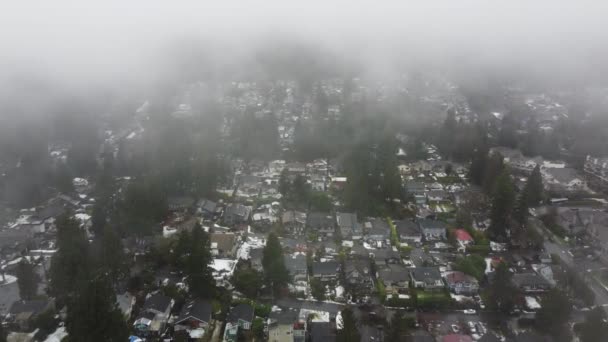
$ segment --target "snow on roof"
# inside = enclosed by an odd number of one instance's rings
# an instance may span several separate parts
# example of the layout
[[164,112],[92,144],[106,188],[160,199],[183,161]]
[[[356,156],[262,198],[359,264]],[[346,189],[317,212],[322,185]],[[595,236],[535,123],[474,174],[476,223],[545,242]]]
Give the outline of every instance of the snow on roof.
[[540,303],[536,300],[536,298],[530,296],[526,296],[525,299],[526,303],[526,307],[532,310],[537,310],[541,308],[541,307]]
[[65,331],[65,327],[58,327],[56,331],[51,334],[46,338],[45,342],[61,342],[64,338],[68,336],[67,332]]

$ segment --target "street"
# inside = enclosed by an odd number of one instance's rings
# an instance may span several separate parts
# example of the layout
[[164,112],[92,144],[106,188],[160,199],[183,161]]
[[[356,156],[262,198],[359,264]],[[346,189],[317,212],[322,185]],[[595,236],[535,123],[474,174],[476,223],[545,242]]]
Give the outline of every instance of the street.
[[[545,237],[543,245],[546,252],[552,255],[557,255],[563,263],[578,273],[593,292],[595,296],[596,305],[603,307],[604,311],[608,314],[608,291],[592,277],[587,276],[587,267],[581,267],[583,263],[575,261],[568,252],[569,251],[569,247],[558,242],[559,240],[555,238],[549,239],[551,232],[548,231],[540,220],[536,218],[530,218],[531,227],[532,227]],[[551,242],[552,240],[556,242]]]

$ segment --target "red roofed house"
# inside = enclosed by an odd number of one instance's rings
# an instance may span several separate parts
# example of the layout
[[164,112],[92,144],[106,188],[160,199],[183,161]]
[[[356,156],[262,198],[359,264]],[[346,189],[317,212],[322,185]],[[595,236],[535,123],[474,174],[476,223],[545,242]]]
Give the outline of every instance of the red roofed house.
[[462,229],[457,229],[455,232],[456,240],[460,243],[466,245],[473,243],[473,239],[469,233],[466,230]]

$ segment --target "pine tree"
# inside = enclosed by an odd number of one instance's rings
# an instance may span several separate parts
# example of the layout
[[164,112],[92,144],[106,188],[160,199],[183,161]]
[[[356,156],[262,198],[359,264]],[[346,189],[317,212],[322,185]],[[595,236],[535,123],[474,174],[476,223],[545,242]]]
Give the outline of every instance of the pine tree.
[[549,291],[543,298],[541,302],[541,309],[537,312],[536,321],[538,329],[547,333],[555,335],[558,335],[563,332],[569,319],[572,309],[572,308],[569,298],[561,290],[554,288]]
[[81,288],[79,288],[75,296],[69,300],[67,308],[66,329],[69,336],[69,341],[116,342],[126,341],[129,335],[129,330],[122,314],[116,303],[115,294],[110,284],[109,280],[102,276],[99,276],[92,280],[83,283]]
[[62,299],[75,293],[75,292],[84,281],[87,281],[90,271],[90,259],[88,245],[83,229],[81,229],[77,221],[68,213],[59,217],[56,222],[57,230],[57,251],[54,255],[51,261],[51,266],[49,271],[50,279],[49,289],[51,294]]
[[525,188],[520,194],[517,200],[515,208],[513,212],[513,218],[515,223],[516,223],[513,227],[512,236],[516,237],[520,239],[524,237],[524,231],[526,227],[527,223],[527,219],[529,214],[528,199],[528,192]]
[[39,281],[39,277],[35,272],[34,267],[31,263],[24,259],[22,259],[17,268],[16,273],[20,297],[23,300],[29,300],[36,296]]
[[488,149],[484,146],[479,146],[476,150],[473,156],[472,162],[469,171],[469,176],[468,174],[469,179],[472,183],[480,186],[483,185],[483,181],[487,164],[488,158]]
[[276,234],[274,233],[270,233],[263,251],[262,265],[263,265],[266,281],[273,289],[275,293],[280,289],[287,285],[289,278],[289,274],[287,268],[285,267],[282,248]]
[[280,175],[278,187],[278,189],[283,198],[287,198],[291,189],[291,182],[289,181],[287,168],[283,169]]
[[188,285],[191,292],[197,296],[203,298],[212,298],[215,293],[215,282],[210,265],[212,258],[210,251],[210,242],[208,234],[197,224],[191,232],[190,251],[187,256],[185,265]]
[[0,342],[6,342],[7,340],[7,334],[2,324],[0,324]]
[[111,280],[115,282],[121,279],[126,275],[127,269],[127,258],[124,252],[122,242],[120,238],[113,228],[106,226],[101,237],[98,238],[100,246],[99,265],[104,272],[109,275]]
[[399,342],[407,340],[408,330],[409,330],[404,318],[402,310],[396,310],[391,320],[387,334],[387,341],[392,341]]
[[489,304],[492,309],[507,314],[510,312],[514,305],[514,299],[517,291],[511,283],[512,275],[507,266],[504,262],[501,262],[496,269],[494,277],[489,287]]
[[486,194],[492,195],[496,185],[497,178],[502,174],[504,169],[505,169],[503,156],[499,153],[494,153],[488,158],[484,171],[483,177],[482,186]]
[[579,337],[582,342],[594,342],[603,340],[608,334],[608,323],[604,322],[605,317],[605,313],[601,307],[596,307],[591,311],[587,314],[584,322],[580,324],[580,330]]
[[361,337],[358,328],[358,323],[351,308],[347,307],[341,311],[342,323],[342,329],[339,329],[337,333],[336,340],[338,342],[361,341]]
[[510,228],[511,216],[515,202],[515,195],[513,186],[508,169],[505,169],[501,174],[496,181],[496,185],[493,198],[491,212],[491,223],[489,228],[489,232],[492,237],[496,239],[503,240],[507,239],[507,230]]
[[543,194],[543,183],[539,164],[533,170],[525,186],[525,188],[528,194],[528,205],[534,207],[538,206],[543,199],[544,195]]

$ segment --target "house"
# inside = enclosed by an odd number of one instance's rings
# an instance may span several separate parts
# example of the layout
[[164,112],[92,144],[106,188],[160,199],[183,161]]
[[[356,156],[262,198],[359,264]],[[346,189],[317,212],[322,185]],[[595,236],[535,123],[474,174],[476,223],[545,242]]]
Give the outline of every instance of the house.
[[446,225],[442,221],[431,219],[421,219],[417,222],[423,235],[426,240],[431,240],[446,239]]
[[230,310],[226,318],[226,322],[234,326],[235,325],[244,330],[250,330],[254,317],[254,309],[251,305],[247,304],[238,304]]
[[365,224],[366,234],[366,240],[373,243],[380,244],[384,243],[389,240],[390,240],[390,236],[391,232],[390,227],[386,221],[382,219],[378,218],[373,218],[368,220]]
[[407,182],[405,185],[405,190],[408,195],[413,195],[411,196],[420,195],[425,195],[426,189],[426,185],[422,182]]
[[513,275],[512,281],[515,286],[524,293],[540,293],[548,291],[550,289],[551,285],[546,279],[539,275],[535,273],[517,273]]
[[292,255],[284,255],[284,263],[288,271],[294,282],[301,281],[307,281],[307,268],[306,255],[299,253]]
[[427,198],[429,201],[438,202],[448,199],[448,194],[445,190],[439,189],[434,189],[427,192]]
[[141,310],[138,318],[134,322],[134,327],[137,332],[147,336],[159,333],[163,331],[168,321],[174,302],[171,298],[158,293],[148,296]]
[[6,320],[9,324],[20,330],[29,330],[35,327],[33,325],[35,322],[36,318],[45,313],[55,309],[55,304],[53,299],[38,299],[36,300],[20,300],[13,302],[9,310]]
[[376,249],[370,250],[369,254],[370,258],[375,262],[376,267],[382,267],[388,264],[395,264],[399,263],[401,259],[400,254],[396,249],[397,248],[391,247],[393,248],[386,248]]
[[479,284],[476,278],[459,271],[455,271],[445,275],[445,280],[449,290],[454,293],[458,295],[469,295],[476,294],[479,290]]
[[215,219],[221,212],[221,211],[216,202],[211,201],[207,199],[200,199],[197,203],[197,213],[201,215],[204,219],[211,220]]
[[193,330],[201,330],[206,331],[211,323],[212,307],[211,303],[205,300],[199,299],[194,299],[185,303],[177,318],[174,323],[174,327],[175,331],[185,330],[189,332]]
[[170,211],[185,211],[189,210],[194,207],[195,201],[195,199],[189,196],[172,196],[174,197],[169,197],[167,200],[168,207]]
[[407,292],[409,285],[409,281],[410,279],[408,270],[405,266],[397,264],[392,264],[387,266],[387,267],[377,271],[377,278],[380,279],[385,287],[387,294],[391,293],[394,294],[403,292]]
[[339,270],[339,263],[335,261],[328,261],[326,262],[313,262],[312,267],[312,276],[315,278],[320,280],[324,282],[330,281],[334,281],[337,279]]
[[466,230],[462,229],[458,229],[454,232],[456,240],[460,245],[468,245],[473,243],[474,241],[472,237]]
[[120,294],[116,294],[116,301],[118,305],[118,306],[126,320],[130,319],[132,311],[132,309],[135,304],[136,300],[135,296],[131,295],[128,291],[123,292],[125,293]]
[[306,222],[306,229],[310,232],[315,232],[324,237],[332,237],[335,231],[335,220],[333,216],[328,213],[316,212],[312,212],[308,214]]
[[212,256],[216,257],[225,258],[230,258],[234,257],[238,246],[237,243],[237,236],[233,233],[227,233],[211,233],[209,237],[210,238],[211,250]]
[[548,168],[542,167],[541,171],[546,188],[551,191],[564,193],[575,192],[585,190],[586,186],[586,183],[583,176],[579,174],[577,170],[568,167],[552,168]]
[[348,239],[357,240],[362,238],[363,233],[361,225],[358,222],[356,213],[351,213],[337,212],[336,217],[337,225],[343,239]]
[[263,248],[255,248],[250,250],[249,254],[249,258],[251,265],[252,268],[258,271],[263,271],[263,266],[262,262],[263,258]]
[[398,237],[401,242],[405,242],[410,243],[417,244],[421,243],[422,239],[422,234],[418,225],[410,220],[399,220],[393,222],[395,226]]
[[227,206],[223,216],[223,220],[224,224],[229,225],[237,225],[247,223],[250,217],[251,208],[238,203],[232,203]]
[[298,311],[294,309],[288,309],[282,308],[279,310],[274,310],[270,313],[267,321],[268,329],[268,342],[294,342],[294,324],[297,320],[298,315]]
[[353,295],[357,296],[368,295],[373,287],[373,283],[370,272],[370,265],[368,262],[360,260],[346,260],[344,263],[344,272],[343,270],[347,290]]
[[409,273],[412,284],[417,288],[421,288],[430,291],[435,291],[444,289],[444,284],[439,269],[435,267],[418,267],[414,268],[411,268]]
[[282,220],[283,228],[287,231],[294,235],[300,234],[304,234],[304,229],[306,225],[306,213],[292,210],[284,212],[282,216]]

